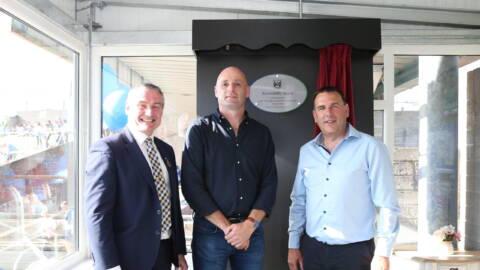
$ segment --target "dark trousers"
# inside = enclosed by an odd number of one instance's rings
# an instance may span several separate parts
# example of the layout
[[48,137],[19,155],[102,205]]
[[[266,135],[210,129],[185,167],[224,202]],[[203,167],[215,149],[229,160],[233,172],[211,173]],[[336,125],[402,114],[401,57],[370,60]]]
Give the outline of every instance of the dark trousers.
[[304,270],[370,270],[370,265],[373,258],[375,247],[373,239],[344,245],[330,245],[318,241],[305,234],[301,241],[301,250],[304,262]]
[[172,258],[173,254],[172,247],[172,242],[171,238],[166,240],[161,240],[161,242],[157,256],[157,258],[155,264],[152,268],[152,270],[170,270],[172,265]]

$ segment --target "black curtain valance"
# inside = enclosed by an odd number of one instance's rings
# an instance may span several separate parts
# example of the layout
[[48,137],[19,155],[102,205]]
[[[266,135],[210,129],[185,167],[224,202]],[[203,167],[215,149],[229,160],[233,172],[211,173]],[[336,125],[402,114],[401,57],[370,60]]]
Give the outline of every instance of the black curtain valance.
[[286,48],[296,45],[301,44],[314,49],[319,49],[334,44],[347,44],[356,49],[378,51],[381,47],[381,28],[379,19],[266,19],[262,20],[256,19],[254,20],[194,20],[192,28],[192,49],[196,52],[217,50],[228,45],[238,45],[253,50],[261,49],[269,45],[276,44],[280,45]]

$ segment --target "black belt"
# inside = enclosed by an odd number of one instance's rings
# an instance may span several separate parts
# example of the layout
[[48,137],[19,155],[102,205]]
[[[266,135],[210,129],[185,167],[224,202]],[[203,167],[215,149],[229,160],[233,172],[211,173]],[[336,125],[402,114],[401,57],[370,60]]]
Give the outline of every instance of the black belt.
[[246,217],[228,217],[227,220],[231,223],[233,224],[240,223],[246,220]]

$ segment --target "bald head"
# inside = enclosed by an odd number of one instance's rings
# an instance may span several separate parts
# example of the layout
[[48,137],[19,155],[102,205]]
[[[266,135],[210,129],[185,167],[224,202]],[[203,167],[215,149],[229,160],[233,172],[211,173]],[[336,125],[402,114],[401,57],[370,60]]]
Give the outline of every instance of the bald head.
[[249,97],[250,92],[250,88],[247,82],[246,76],[243,71],[238,68],[233,66],[229,66],[221,71],[217,79],[215,87],[215,95],[218,101],[220,111],[243,111],[245,107],[246,98]]
[[223,77],[228,74],[235,74],[242,78],[244,82],[248,85],[247,79],[245,73],[241,70],[238,68],[234,66],[231,66],[227,67],[222,70],[217,78],[217,86],[221,77]]

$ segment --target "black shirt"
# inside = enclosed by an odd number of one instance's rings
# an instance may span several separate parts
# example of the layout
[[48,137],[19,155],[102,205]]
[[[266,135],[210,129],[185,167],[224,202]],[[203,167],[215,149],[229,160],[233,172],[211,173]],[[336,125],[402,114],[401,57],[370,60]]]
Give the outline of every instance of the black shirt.
[[274,154],[274,147],[272,137],[267,127],[252,119],[245,113],[245,117],[239,127],[237,137],[227,119],[217,112],[194,121],[188,131],[182,159],[181,181],[184,197],[197,215],[203,217],[211,214],[219,209],[226,217],[246,217],[253,208],[265,211],[268,215],[271,211],[276,196],[277,176]]

